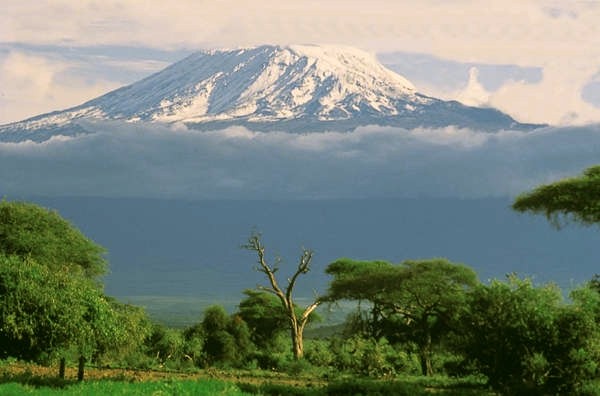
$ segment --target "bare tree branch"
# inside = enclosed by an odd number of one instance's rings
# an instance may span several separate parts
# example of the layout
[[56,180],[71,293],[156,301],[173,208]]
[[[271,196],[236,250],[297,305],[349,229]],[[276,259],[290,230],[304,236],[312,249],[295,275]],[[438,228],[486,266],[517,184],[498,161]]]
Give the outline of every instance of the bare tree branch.
[[305,308],[298,319],[292,294],[294,288],[298,278],[301,274],[305,274],[309,272],[313,255],[313,251],[303,248],[296,270],[292,276],[287,279],[287,286],[285,290],[281,289],[275,276],[278,266],[282,261],[280,257],[275,258],[275,267],[270,267],[265,258],[265,248],[260,241],[261,235],[253,231],[249,238],[247,244],[242,245],[243,248],[257,253],[258,261],[258,266],[255,267],[256,270],[265,274],[271,287],[263,286],[257,286],[258,289],[274,294],[279,298],[285,310],[289,320],[290,326],[293,349],[295,358],[300,359],[303,355],[303,332],[305,327],[312,312],[318,307],[321,302],[320,298],[316,297],[313,303]]

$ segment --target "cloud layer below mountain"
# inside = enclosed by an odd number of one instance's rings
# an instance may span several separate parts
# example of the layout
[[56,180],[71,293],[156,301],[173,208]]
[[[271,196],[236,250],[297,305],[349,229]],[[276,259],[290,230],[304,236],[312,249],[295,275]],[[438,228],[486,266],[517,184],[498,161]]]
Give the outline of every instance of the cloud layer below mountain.
[[331,132],[302,134],[279,132],[254,132],[240,127],[208,132],[189,131],[185,126],[136,125],[123,123],[104,122],[83,125],[94,133],[73,138],[57,137],[43,143],[0,143],[0,195],[11,197],[34,195],[61,196],[146,197],[196,199],[301,199],[391,197],[458,197],[467,198],[515,195],[536,185],[578,173],[586,167],[600,162],[600,125],[582,127],[546,128],[530,132],[505,131],[491,134],[456,128],[406,130],[382,127],[364,127],[350,133]]

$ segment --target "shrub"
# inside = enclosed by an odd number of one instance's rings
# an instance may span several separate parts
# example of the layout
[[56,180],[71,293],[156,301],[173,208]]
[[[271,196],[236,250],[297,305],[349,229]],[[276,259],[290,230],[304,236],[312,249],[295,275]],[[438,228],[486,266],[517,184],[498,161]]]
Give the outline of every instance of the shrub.
[[598,327],[594,315],[598,299],[591,301],[595,297],[587,292],[573,293],[574,304],[563,304],[560,290],[554,284],[535,288],[529,280],[520,280],[513,276],[506,282],[493,281],[489,286],[480,286],[471,295],[470,309],[463,317],[465,339],[461,346],[465,355],[488,378],[491,386],[502,393],[514,395],[523,394],[575,394],[582,389],[583,384],[593,378],[597,371],[598,363]]

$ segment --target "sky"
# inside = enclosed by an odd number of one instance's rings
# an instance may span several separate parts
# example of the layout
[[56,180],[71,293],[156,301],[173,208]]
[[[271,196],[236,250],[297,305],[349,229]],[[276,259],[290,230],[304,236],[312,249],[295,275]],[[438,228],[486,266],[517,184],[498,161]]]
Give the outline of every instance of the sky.
[[344,0],[315,1],[275,0],[235,1],[180,1],[3,0],[0,16],[0,125],[35,115],[76,105],[123,85],[131,83],[158,70],[196,50],[274,44],[336,44],[354,46],[377,55],[385,65],[409,78],[420,92],[445,99],[457,99],[471,105],[496,107],[522,122],[545,123],[561,126],[600,122],[600,1],[538,1],[508,0],[486,2],[426,0],[422,1]]
[[0,15],[0,124],[74,106],[155,72],[197,50],[244,47],[265,44],[320,44],[354,46],[376,55],[383,64],[407,77],[420,92],[444,99],[456,99],[470,105],[496,107],[522,122],[549,124],[533,132],[504,131],[491,134],[474,130],[453,128],[404,130],[399,128],[363,127],[349,133],[317,132],[299,135],[282,131],[263,133],[235,127],[220,131],[198,132],[181,125],[134,125],[117,122],[100,122],[83,125],[95,133],[74,137],[56,137],[44,142],[0,143],[0,196],[58,195],[206,199],[296,199],[398,197],[511,197],[537,185],[581,172],[600,157],[600,1],[418,1],[345,0],[313,1],[122,1],[51,1],[3,0]]

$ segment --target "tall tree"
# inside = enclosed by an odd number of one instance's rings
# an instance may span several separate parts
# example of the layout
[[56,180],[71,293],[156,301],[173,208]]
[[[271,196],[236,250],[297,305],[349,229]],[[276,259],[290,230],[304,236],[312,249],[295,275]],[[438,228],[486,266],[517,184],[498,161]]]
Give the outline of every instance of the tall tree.
[[281,288],[274,274],[279,270],[279,260],[272,266],[267,262],[265,254],[265,247],[261,241],[261,235],[257,233],[252,233],[249,238],[247,243],[243,247],[256,253],[258,257],[258,264],[256,270],[265,274],[269,282],[269,286],[259,286],[257,289],[271,293],[278,298],[282,306],[288,321],[293,352],[295,359],[302,359],[304,352],[303,336],[305,327],[309,320],[310,316],[322,301],[317,297],[313,302],[303,309],[297,310],[294,302],[293,293],[298,277],[309,272],[313,255],[312,251],[307,249],[303,249],[296,269],[292,276],[288,278],[286,288]]
[[29,203],[0,201],[0,341],[0,356],[15,356],[31,360],[45,360],[50,357],[61,357],[60,374],[64,374],[65,357],[74,353],[79,354],[79,378],[83,378],[83,364],[86,359],[97,358],[109,350],[113,352],[127,350],[132,344],[139,343],[135,330],[142,330],[146,327],[145,315],[138,310],[128,308],[105,296],[97,278],[106,272],[107,265],[103,255],[104,249],[86,237],[74,226],[54,212]]
[[324,299],[331,301],[345,299],[369,301],[372,305],[372,322],[377,328],[377,322],[394,325],[391,335],[388,329],[381,329],[377,336],[396,336],[415,343],[418,347],[423,375],[432,375],[433,371],[431,360],[433,344],[449,331],[461,308],[465,307],[466,291],[477,284],[477,278],[473,270],[463,265],[452,263],[445,259],[409,260],[396,265],[383,261],[356,261],[348,259],[341,259],[328,265],[326,272],[334,277],[330,284],[328,292]]

